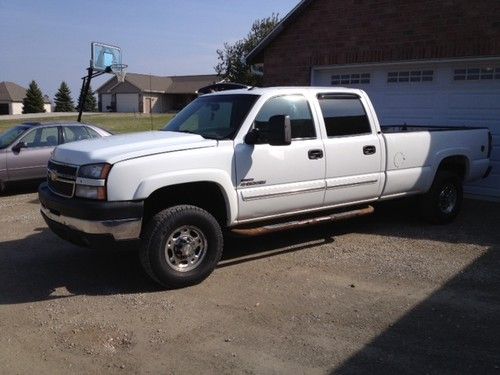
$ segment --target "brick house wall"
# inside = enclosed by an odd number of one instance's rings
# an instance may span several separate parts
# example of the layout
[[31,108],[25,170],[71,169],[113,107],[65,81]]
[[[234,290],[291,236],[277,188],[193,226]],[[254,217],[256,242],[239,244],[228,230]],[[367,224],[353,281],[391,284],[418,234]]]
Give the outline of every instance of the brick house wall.
[[273,85],[309,85],[311,66],[326,65],[368,63],[396,61],[485,56],[500,56],[500,0],[420,0],[313,0],[252,62],[264,62],[264,84],[268,86]]

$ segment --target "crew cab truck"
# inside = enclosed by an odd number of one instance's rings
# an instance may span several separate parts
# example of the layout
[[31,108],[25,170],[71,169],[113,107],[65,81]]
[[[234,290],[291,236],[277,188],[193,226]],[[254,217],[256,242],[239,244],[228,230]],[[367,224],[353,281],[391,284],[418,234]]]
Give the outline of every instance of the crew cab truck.
[[200,96],[180,112],[160,131],[121,135],[63,145],[56,148],[48,165],[48,181],[38,188],[42,215],[50,228],[61,237],[80,245],[95,246],[107,242],[138,241],[141,263],[152,279],[167,287],[180,287],[199,283],[213,271],[221,257],[223,249],[223,233],[234,232],[252,234],[371,213],[371,202],[420,194],[423,216],[434,223],[445,223],[454,219],[462,204],[462,183],[486,177],[490,169],[491,136],[486,128],[467,128],[396,126],[380,126],[375,110],[366,93],[358,89],[336,88],[291,87],[287,88],[252,88],[227,91]]

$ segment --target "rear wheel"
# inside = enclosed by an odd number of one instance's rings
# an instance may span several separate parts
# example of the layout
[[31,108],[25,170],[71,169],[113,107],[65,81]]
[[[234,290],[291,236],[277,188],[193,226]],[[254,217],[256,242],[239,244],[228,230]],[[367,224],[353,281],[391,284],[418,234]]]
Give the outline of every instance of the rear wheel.
[[166,209],[155,215],[146,226],[142,239],[140,251],[141,262],[145,270],[151,278],[163,286],[177,288],[197,284],[210,275],[221,258],[223,246],[223,238],[220,226],[215,218],[206,211],[194,206],[182,205]]
[[428,221],[435,224],[445,224],[453,221],[458,214],[461,208],[463,197],[463,190],[462,183],[458,176],[454,173],[449,171],[439,171],[436,176],[432,185],[429,191],[421,197],[421,208],[422,216]]

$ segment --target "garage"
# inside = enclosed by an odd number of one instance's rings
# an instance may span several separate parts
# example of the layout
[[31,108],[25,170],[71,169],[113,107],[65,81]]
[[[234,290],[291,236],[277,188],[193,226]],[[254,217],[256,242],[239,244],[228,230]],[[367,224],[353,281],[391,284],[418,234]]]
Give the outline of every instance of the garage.
[[263,86],[303,86],[312,85],[353,87],[365,90],[372,99],[382,124],[420,124],[488,127],[493,135],[492,170],[490,177],[465,188],[469,195],[479,199],[500,200],[500,24],[498,20],[500,5],[498,0],[471,2],[467,0],[439,1],[422,4],[413,0],[358,1],[303,0],[244,58],[254,71],[263,72]]
[[0,103],[0,115],[6,115],[10,114],[9,105],[8,103]]
[[131,113],[135,112],[139,112],[139,98],[138,94],[116,94],[116,100],[117,112],[127,112]]
[[426,63],[388,64],[372,64],[338,67],[325,66],[313,68],[311,79],[312,85],[327,86],[339,86],[359,88],[367,92],[371,97],[379,116],[379,120],[382,125],[404,124],[470,126],[488,127],[493,135],[493,149],[491,157],[493,168],[490,177],[466,187],[466,192],[473,195],[500,198],[500,60],[463,60]]

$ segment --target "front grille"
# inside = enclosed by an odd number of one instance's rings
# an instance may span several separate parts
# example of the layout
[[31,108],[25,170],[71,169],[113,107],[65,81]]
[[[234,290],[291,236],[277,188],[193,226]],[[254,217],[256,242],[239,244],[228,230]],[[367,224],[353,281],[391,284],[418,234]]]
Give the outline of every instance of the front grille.
[[77,167],[69,165],[62,164],[51,161],[49,161],[48,166],[48,170],[47,179],[50,190],[59,195],[70,198],[74,195],[76,177],[77,173]]
[[54,181],[50,179],[48,181],[48,185],[51,190],[55,193],[62,196],[67,197],[72,197],[74,193],[74,189],[75,185],[74,182],[67,182],[58,180]]
[[77,167],[71,165],[67,165],[53,162],[54,161],[49,161],[48,164],[48,169],[51,171],[55,172],[60,176],[69,179],[76,179]]

